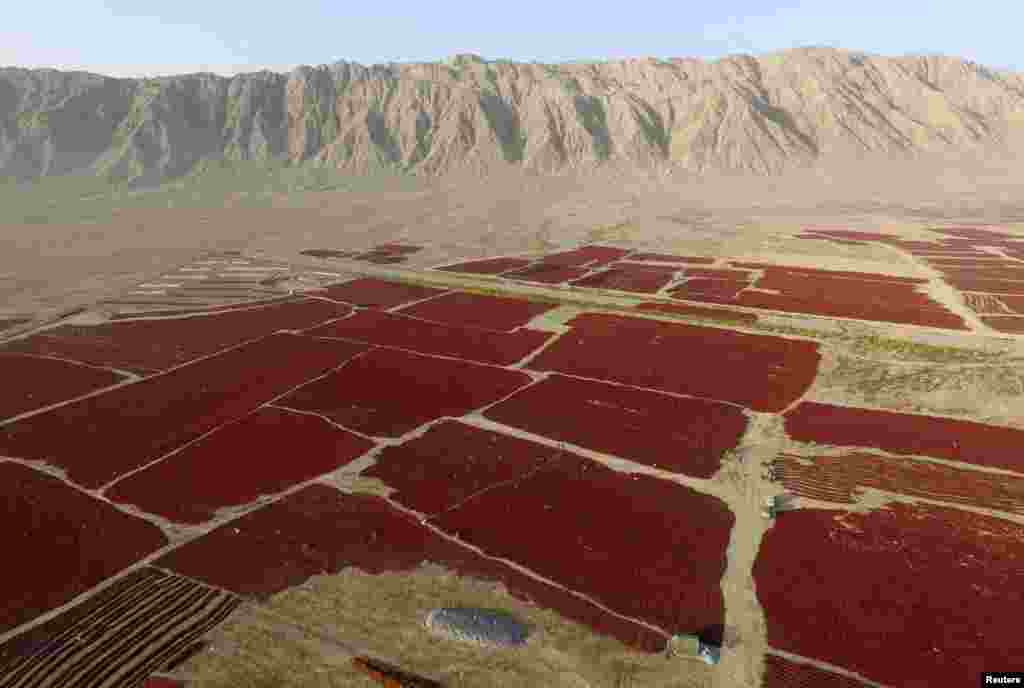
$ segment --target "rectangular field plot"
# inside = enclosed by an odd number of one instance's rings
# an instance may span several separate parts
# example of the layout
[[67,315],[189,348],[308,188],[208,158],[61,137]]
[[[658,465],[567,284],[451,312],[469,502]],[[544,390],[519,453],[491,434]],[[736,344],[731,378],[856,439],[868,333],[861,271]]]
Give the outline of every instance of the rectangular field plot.
[[122,475],[146,464],[221,425],[243,417],[262,404],[308,380],[323,374],[366,349],[366,345],[317,339],[282,333],[162,374],[5,425],[0,427],[0,455],[43,461],[66,470],[69,480],[89,488],[97,488]]
[[371,573],[411,570],[428,561],[445,567],[462,576],[503,583],[514,596],[549,609],[647,652],[663,652],[668,636],[609,613],[584,599],[522,573],[504,563],[480,555],[433,532],[412,516],[397,510],[381,497],[353,494],[349,496],[325,485],[313,485],[224,525],[160,558],[158,565],[243,595],[264,598],[298,585],[315,575],[336,573],[350,566]]
[[1013,334],[1024,334],[1024,317],[1016,316],[1007,316],[1003,317],[991,316],[985,316],[980,319],[987,325],[998,331]]
[[840,279],[852,279],[865,281],[888,282],[896,284],[923,284],[928,282],[927,278],[920,278],[896,276],[878,273],[870,273],[854,271],[831,270],[794,266],[781,266],[767,263],[730,261],[730,265],[737,267],[764,270],[779,273],[795,275],[805,275],[825,277]]
[[0,493],[4,506],[4,515],[0,522],[0,541],[23,562],[0,567],[0,584],[5,592],[0,598],[0,634],[63,604],[167,544],[167,539],[157,527],[139,518],[120,512],[109,504],[71,487],[59,479],[19,464],[0,461]]
[[428,516],[435,516],[487,488],[519,478],[556,457],[561,451],[533,442],[454,421],[445,421],[430,428],[425,434],[397,446],[384,449],[378,457],[376,464],[360,473],[364,476],[379,479],[397,491],[390,499]]
[[591,597],[615,612],[650,623],[669,632],[694,633],[722,624],[724,611],[720,584],[733,517],[723,501],[674,483],[644,475],[618,473],[602,465],[565,453],[516,483],[495,486],[429,522],[492,555],[509,559],[571,589]]
[[738,295],[734,300],[737,305],[806,314],[912,324],[953,329],[969,329],[962,319],[925,294],[917,291],[918,283],[925,281],[915,278],[899,278],[877,275],[854,276],[862,273],[840,273],[784,268],[766,268],[765,273],[754,285],[759,291],[748,290]]
[[869,688],[869,684],[842,674],[834,673],[810,664],[793,662],[769,651],[765,656],[765,671],[761,688]]
[[671,282],[674,277],[675,270],[671,269],[641,266],[623,265],[619,264],[611,267],[603,271],[572,281],[573,286],[586,287],[593,287],[641,293],[655,293]]
[[143,373],[167,369],[283,329],[301,329],[311,327],[348,314],[351,310],[348,306],[312,299],[298,299],[284,303],[244,310],[235,310],[179,319],[110,322],[98,325],[64,325],[0,346],[0,351],[46,355],[70,359],[93,365],[106,366]]
[[725,268],[687,267],[684,271],[684,276],[689,277],[701,277],[715,279],[728,280],[740,282],[748,282],[752,281],[752,273],[747,270],[737,270]]
[[584,246],[576,249],[547,255],[542,258],[543,263],[566,266],[596,268],[623,258],[632,252],[628,250],[601,246]]
[[893,457],[864,453],[851,453],[840,456],[821,456],[809,457],[784,454],[774,461],[775,471],[787,491],[800,496],[838,503],[855,503],[858,490],[866,487],[904,495],[1017,514],[1024,514],[1024,478],[956,468],[936,463],[903,457]]
[[852,293],[837,295],[836,299],[831,301],[826,298],[797,298],[751,291],[747,291],[734,301],[738,305],[751,308],[759,308],[784,312],[832,317],[851,318],[869,321],[899,323],[958,330],[970,329],[961,317],[940,307],[924,309],[919,305],[889,299],[875,295],[869,302],[858,302]]
[[472,327],[500,331],[509,331],[526,324],[535,317],[557,307],[555,304],[533,302],[522,299],[458,292],[453,292],[425,302],[402,308],[398,312],[403,315],[419,318],[430,321],[463,327]]
[[687,279],[678,287],[669,292],[672,297],[687,300],[717,303],[732,303],[743,290],[750,286],[750,282],[700,277]]
[[213,519],[221,508],[245,505],[261,496],[277,493],[299,483],[332,471],[360,456],[374,446],[373,442],[344,431],[315,416],[304,415],[273,408],[262,408],[238,422],[222,427],[179,452],[125,479],[106,491],[105,496],[115,502],[131,504],[146,512],[157,514],[173,522],[197,524]]
[[533,259],[521,258],[506,258],[502,257],[470,261],[436,268],[443,271],[465,273],[495,275],[518,269],[524,268],[532,263]]
[[753,571],[758,596],[766,613],[768,643],[775,648],[833,664],[887,686],[945,686],[976,685],[981,672],[996,667],[1017,666],[1024,646],[1016,613],[1024,590],[1024,575],[1019,564],[1024,552],[1024,527],[1008,521],[952,508],[892,503],[863,514],[811,509],[782,513],[765,535]]
[[710,257],[686,256],[681,256],[672,254],[642,252],[629,255],[629,260],[634,261],[659,262],[689,264],[703,264],[707,265],[712,264],[716,261],[716,258]]
[[362,308],[388,309],[447,293],[446,290],[373,278],[361,278],[352,281],[330,286],[321,291],[324,296]]
[[737,403],[758,411],[776,412],[788,406],[805,392],[815,377],[820,356],[816,342],[761,335],[744,334],[723,329],[593,313],[576,316],[570,323],[572,329],[533,359],[529,367],[658,390]]
[[522,269],[504,273],[502,277],[543,284],[561,284],[582,277],[590,271],[586,268],[570,267],[557,264],[538,263]]
[[51,619],[0,644],[0,662],[3,685],[8,687],[47,686],[67,686],[126,687],[149,686],[151,682],[143,683],[152,673],[175,667],[203,648],[205,635],[227,618],[242,602],[235,595],[145,566],[127,575],[109,587]]
[[659,313],[712,318],[723,320],[730,320],[743,323],[753,323],[758,320],[755,314],[721,308],[708,307],[669,303],[653,303],[642,303],[635,306],[637,310]]
[[969,421],[840,406],[811,402],[804,402],[786,414],[784,420],[786,433],[794,440],[839,446],[869,447],[897,454],[920,455],[1015,471],[1024,473],[1024,460],[1017,448],[1024,446],[1024,430],[982,424]]
[[747,420],[740,408],[716,402],[675,397],[650,391],[631,389],[605,383],[554,375],[520,391],[485,412],[487,418],[557,440],[566,441],[593,450],[666,470],[709,479],[718,469],[724,452],[735,448],[747,426]]
[[342,368],[293,392],[278,402],[281,406],[318,413],[345,427],[372,436],[399,436],[429,421],[446,416],[456,417],[494,402],[529,383],[530,379],[525,373],[457,360],[437,358],[390,349],[377,349],[355,359]]
[[455,357],[492,364],[507,365],[519,361],[546,343],[554,334],[539,331],[524,329],[509,333],[480,330],[425,321],[403,315],[373,311],[360,311],[353,316],[310,331],[311,335],[358,340],[380,345],[403,348],[423,353]]
[[76,397],[123,381],[125,377],[114,372],[88,367],[54,359],[0,352],[0,408],[0,421],[17,415]]

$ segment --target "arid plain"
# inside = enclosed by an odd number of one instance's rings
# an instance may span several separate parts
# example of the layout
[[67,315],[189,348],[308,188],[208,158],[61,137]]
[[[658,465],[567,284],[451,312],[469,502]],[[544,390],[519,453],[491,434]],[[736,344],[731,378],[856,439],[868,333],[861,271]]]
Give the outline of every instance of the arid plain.
[[[390,686],[733,687],[960,685],[1021,655],[1012,611],[1024,592],[1019,566],[1024,530],[1024,326],[1024,202],[1015,183],[1024,168],[1006,148],[959,154],[840,158],[771,174],[600,169],[552,174],[502,169],[425,178],[386,176],[348,188],[291,192],[235,191],[213,202],[180,190],[69,199],[46,217],[44,199],[0,231],[0,376],[0,473],[11,511],[0,531],[47,570],[5,569],[4,588],[16,592],[0,608],[0,686]],[[529,622],[535,632],[522,648],[494,650],[439,637],[422,624],[430,609],[460,605],[507,609]],[[722,649],[717,665],[670,649],[688,634]],[[373,657],[419,677],[374,678],[351,658]]]

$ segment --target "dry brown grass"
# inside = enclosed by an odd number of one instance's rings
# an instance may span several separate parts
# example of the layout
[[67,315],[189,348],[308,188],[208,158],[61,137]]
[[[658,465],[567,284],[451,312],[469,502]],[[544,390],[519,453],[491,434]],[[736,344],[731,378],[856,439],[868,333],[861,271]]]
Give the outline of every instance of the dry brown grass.
[[[368,686],[378,685],[350,665],[347,647],[356,647],[410,672],[439,680],[448,688],[477,688],[543,686],[554,688],[606,687],[611,688],[693,688],[710,685],[713,669],[697,660],[638,653],[605,636],[599,636],[579,624],[567,622],[552,611],[530,606],[509,595],[501,586],[459,577],[441,568],[429,564],[412,573],[372,575],[349,569],[337,575],[316,577],[304,585],[278,594],[267,604],[274,617],[254,609],[238,613],[216,632],[212,649],[196,657],[182,668],[195,688],[334,688],[338,686]],[[453,641],[430,633],[422,621],[432,608],[457,605],[498,608],[512,612],[536,629],[524,648],[496,650]],[[339,642],[334,644],[277,623],[277,614]]]

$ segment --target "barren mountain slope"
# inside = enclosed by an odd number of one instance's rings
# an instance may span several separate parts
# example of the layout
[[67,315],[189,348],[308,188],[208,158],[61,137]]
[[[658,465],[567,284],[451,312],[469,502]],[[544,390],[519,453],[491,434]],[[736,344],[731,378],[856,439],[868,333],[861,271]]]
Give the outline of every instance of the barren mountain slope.
[[770,173],[867,154],[898,157],[1017,149],[1024,126],[1024,79],[1020,74],[997,72],[965,60],[937,56],[883,57],[827,48],[803,48],[755,57],[738,55],[711,62],[689,59],[649,59],[551,65],[487,60],[464,54],[443,62],[365,66],[344,62],[313,68],[301,66],[288,75],[261,72],[226,78],[204,73],[135,81],[51,70],[0,69],[0,174],[23,178],[80,171],[148,183],[183,174],[214,159],[311,161],[355,171],[384,166],[430,175],[455,171],[486,172],[507,164],[535,171],[580,170],[600,164],[702,173],[712,171]]

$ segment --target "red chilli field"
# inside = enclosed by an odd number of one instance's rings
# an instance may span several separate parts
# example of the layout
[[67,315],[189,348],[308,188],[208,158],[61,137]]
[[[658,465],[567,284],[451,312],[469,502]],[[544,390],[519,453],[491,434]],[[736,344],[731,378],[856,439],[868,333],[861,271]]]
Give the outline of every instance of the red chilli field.
[[[681,394],[737,403],[757,411],[776,412],[786,408],[806,391],[815,377],[820,356],[816,342],[734,332],[729,330],[601,314],[583,314],[570,321],[572,328],[532,360],[528,367],[537,370],[558,372]],[[722,375],[722,370],[730,370],[730,375]]]
[[2,345],[0,351],[36,354],[66,358],[93,365],[106,366],[144,373],[167,369],[282,329],[301,329],[311,327],[348,314],[352,310],[347,306],[314,299],[296,299],[291,301],[257,308],[227,311],[192,317],[152,320],[125,320],[90,326],[65,325]]
[[747,419],[739,408],[718,402],[677,397],[650,391],[627,388],[603,382],[570,378],[556,374],[519,392],[484,412],[487,418],[540,435],[667,470],[708,479],[718,470],[724,452],[735,448],[747,426]]
[[294,413],[276,408],[262,408],[240,421],[222,427],[179,452],[117,483],[104,494],[114,502],[132,504],[147,512],[159,515],[173,522],[197,524],[213,519],[218,509],[249,504],[261,496],[280,492],[294,485],[332,471],[358,457],[374,446],[373,442],[334,427],[319,417]]
[[896,503],[861,514],[809,509],[783,513],[764,538],[753,572],[759,598],[765,610],[770,646],[840,666],[885,685],[911,687],[976,685],[980,674],[996,667],[1016,666],[1024,649],[1024,639],[1014,630],[1019,624],[1015,614],[1009,613],[1008,600],[1018,606],[1024,592],[1024,576],[1018,563],[1024,554],[1024,527],[1004,520],[956,509]]
[[[97,488],[180,447],[224,423],[240,419],[268,401],[317,376],[322,375],[368,347],[364,345],[281,333],[142,381],[0,426],[0,454],[25,459],[42,461],[67,471],[68,479],[87,488]],[[282,360],[291,361],[286,367],[279,364]]]
[[0,420],[8,418],[56,403],[68,400],[123,381],[125,377],[112,371],[104,370],[55,359],[15,354],[0,353],[0,380],[4,381],[0,389]]
[[[627,475],[571,454],[562,454],[520,480],[496,486],[428,521],[462,540],[481,547],[488,554],[512,560],[589,596],[621,614],[646,621],[668,632],[694,633],[723,624],[724,612],[720,581],[734,516],[722,501],[684,486],[645,475]],[[434,473],[432,479],[444,483],[444,476]]]
[[0,461],[0,492],[4,505],[4,516],[0,521],[0,539],[30,565],[8,565],[0,568],[0,583],[7,592],[0,597],[0,634],[57,607],[167,544],[167,539],[157,527],[141,519],[118,511],[109,504],[66,484],[59,479],[10,461]]
[[448,293],[445,290],[384,280],[375,278],[361,278],[352,281],[328,287],[317,292],[328,298],[344,302],[361,308],[388,309]]
[[915,454],[1022,472],[1024,461],[1017,448],[1024,446],[1024,431],[1015,429],[961,420],[830,405],[813,402],[805,402],[785,414],[785,430],[791,438],[798,441],[843,446],[869,447],[899,454]]
[[158,565],[245,596],[265,598],[287,588],[298,585],[314,575],[336,573],[351,565],[367,572],[408,571],[427,561],[447,567],[459,574],[502,583],[517,597],[556,611],[569,618],[645,652],[663,651],[668,636],[606,611],[583,598],[522,573],[502,562],[484,557],[433,532],[411,516],[397,510],[381,497],[343,493],[324,485],[310,485],[280,501],[253,511],[167,554],[157,561]]
[[404,434],[427,422],[446,416],[459,416],[499,400],[530,382],[529,376],[522,372],[462,361],[422,355],[391,349],[376,349],[355,359],[340,369],[291,393],[277,402],[279,406],[318,413],[340,425],[367,435],[393,437]]
[[400,314],[425,320],[462,327],[471,327],[506,332],[511,331],[526,324],[534,318],[556,307],[554,304],[532,302],[527,300],[459,292],[453,292],[418,304],[398,309]]
[[320,337],[348,339],[386,346],[402,348],[427,354],[446,356],[499,365],[509,365],[522,359],[543,345],[553,334],[544,332],[524,329],[509,333],[473,329],[431,322],[399,314],[374,311],[359,311],[352,316],[309,331],[309,334]]

